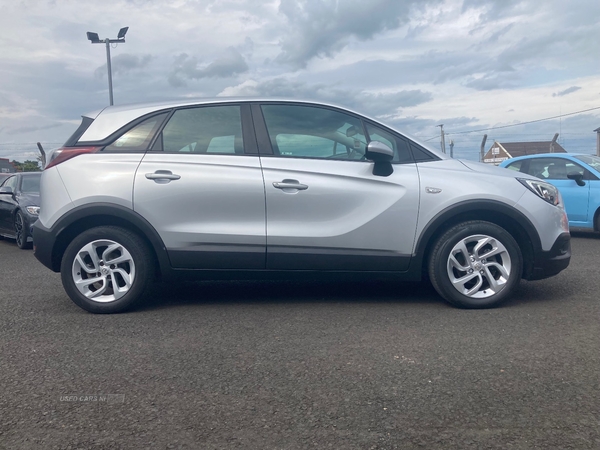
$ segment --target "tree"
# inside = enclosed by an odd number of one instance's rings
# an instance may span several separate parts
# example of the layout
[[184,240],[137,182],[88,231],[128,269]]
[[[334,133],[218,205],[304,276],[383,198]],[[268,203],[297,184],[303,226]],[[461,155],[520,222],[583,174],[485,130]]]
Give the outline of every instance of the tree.
[[15,167],[18,172],[32,172],[41,171],[41,169],[37,161],[31,160],[27,160],[23,162],[13,161],[12,162],[13,166]]

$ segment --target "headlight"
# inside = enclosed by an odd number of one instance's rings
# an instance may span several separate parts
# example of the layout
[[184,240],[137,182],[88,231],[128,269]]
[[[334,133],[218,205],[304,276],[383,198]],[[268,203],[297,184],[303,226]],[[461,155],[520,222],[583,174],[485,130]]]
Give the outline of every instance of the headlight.
[[36,216],[39,215],[40,207],[36,206],[29,206],[25,208],[29,214]]
[[555,206],[562,206],[562,199],[560,193],[556,187],[551,184],[541,181],[537,180],[517,178],[518,181],[535,194],[544,200],[551,204]]

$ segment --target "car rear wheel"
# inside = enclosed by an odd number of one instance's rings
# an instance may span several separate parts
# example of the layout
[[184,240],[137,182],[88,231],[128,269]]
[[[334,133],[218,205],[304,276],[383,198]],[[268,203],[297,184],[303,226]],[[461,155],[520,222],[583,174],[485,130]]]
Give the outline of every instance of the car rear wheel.
[[523,265],[521,252],[514,238],[503,228],[490,222],[480,221],[467,221],[452,227],[437,240],[430,255],[428,271],[433,286],[442,297],[452,304],[464,308],[486,308],[498,306],[510,296],[520,281]]
[[92,313],[112,313],[121,312],[131,307],[142,298],[144,292],[151,281],[154,265],[153,256],[147,244],[137,235],[125,229],[111,226],[104,226],[90,229],[77,236],[67,248],[63,256],[61,266],[61,276],[63,285],[68,295],[78,306]]
[[20,249],[26,249],[30,247],[30,245],[28,242],[28,236],[29,236],[25,220],[22,211],[17,211],[15,215],[14,221],[15,237],[15,241],[17,245]]

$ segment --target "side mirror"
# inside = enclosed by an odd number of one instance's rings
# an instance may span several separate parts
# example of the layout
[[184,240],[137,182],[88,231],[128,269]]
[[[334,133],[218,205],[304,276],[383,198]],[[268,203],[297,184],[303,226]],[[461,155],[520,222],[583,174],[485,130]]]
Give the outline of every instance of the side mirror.
[[379,141],[371,141],[367,146],[365,155],[366,159],[374,162],[373,175],[380,176],[390,176],[393,172],[393,167],[391,163],[394,156],[394,151],[387,145]]
[[6,186],[0,188],[0,195],[13,195],[14,193],[13,188],[8,186]]
[[581,186],[585,186],[586,183],[585,182],[583,179],[583,175],[580,173],[576,172],[572,172],[567,175],[567,178],[571,179],[576,181],[577,185]]
[[393,150],[387,145],[379,141],[371,141],[367,146],[365,155],[366,159],[375,162],[381,162],[385,161],[390,162],[393,160],[394,154]]

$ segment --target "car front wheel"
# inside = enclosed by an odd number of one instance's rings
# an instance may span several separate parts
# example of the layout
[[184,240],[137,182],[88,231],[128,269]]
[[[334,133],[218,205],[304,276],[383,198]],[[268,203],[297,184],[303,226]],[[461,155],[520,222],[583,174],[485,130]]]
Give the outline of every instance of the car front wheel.
[[444,233],[436,242],[430,255],[428,270],[432,284],[439,294],[449,302],[457,306],[467,308],[487,308],[497,306],[508,298],[517,286],[521,278],[523,264],[520,249],[513,237],[502,227],[486,221],[467,221],[454,226]]
[[63,285],[68,295],[78,306],[92,313],[114,313],[126,310],[139,301],[152,278],[154,264],[152,254],[147,245],[139,236],[126,229],[110,226],[102,226],[87,230],[76,237],[67,248],[63,256],[61,266],[61,276]]
[[17,245],[20,249],[24,249],[29,248],[30,244],[28,242],[28,232],[26,224],[25,219],[21,211],[17,211],[15,215],[14,221],[15,237],[15,241]]

